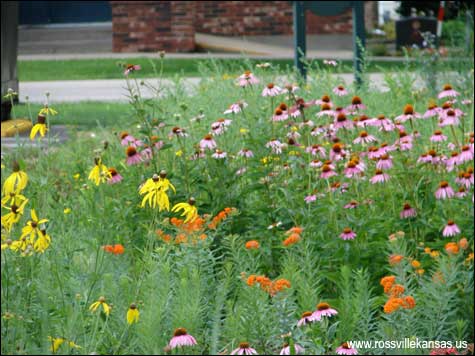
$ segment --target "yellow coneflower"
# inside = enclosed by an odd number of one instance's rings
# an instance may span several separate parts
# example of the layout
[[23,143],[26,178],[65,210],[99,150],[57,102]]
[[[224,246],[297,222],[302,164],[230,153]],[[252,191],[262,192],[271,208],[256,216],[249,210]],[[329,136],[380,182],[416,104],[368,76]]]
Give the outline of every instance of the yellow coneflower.
[[33,245],[35,243],[37,234],[38,235],[40,235],[41,231],[40,230],[40,225],[41,225],[49,221],[48,219],[38,219],[38,218],[34,209],[32,209],[31,212],[31,220],[27,222],[27,225],[22,229],[22,233],[21,238],[26,238],[29,243]]
[[101,158],[96,157],[94,161],[95,162],[95,166],[94,167],[91,171],[88,177],[88,179],[92,181],[97,185],[104,183],[111,177],[111,174],[108,169],[102,162]]
[[70,348],[73,348],[80,349],[81,347],[73,342],[63,338],[59,337],[60,338],[56,338],[49,336],[48,335],[48,339],[51,343],[51,345],[50,350],[54,353],[56,353],[61,345],[66,342]]
[[185,202],[174,205],[171,211],[174,212],[178,212],[179,210],[183,210],[183,212],[180,216],[186,216],[184,223],[191,222],[193,222],[198,216],[197,208],[196,208],[195,204],[195,200],[192,196],[186,204]]
[[14,161],[13,164],[13,172],[5,181],[3,186],[2,193],[5,196],[9,195],[12,193],[18,193],[22,191],[26,186],[28,182],[28,178],[27,174],[23,171],[21,171],[18,162]]
[[29,200],[25,198],[25,200],[18,206],[14,204],[9,207],[6,208],[10,210],[10,212],[5,215],[1,217],[1,223],[4,228],[8,231],[10,231],[13,225],[19,221],[24,212],[25,205],[26,205],[28,201]]
[[46,116],[40,113],[37,118],[37,124],[34,125],[31,130],[30,135],[30,139],[33,140],[39,131],[41,137],[44,137],[48,129],[46,125]]
[[40,110],[39,115],[49,115],[53,116],[59,113],[54,109],[48,106],[49,105],[44,105],[44,107]]
[[154,208],[158,206],[160,211],[165,210],[170,211],[170,205],[168,197],[166,191],[171,188],[175,192],[176,192],[175,188],[167,178],[166,178],[168,172],[161,170],[160,175],[154,174],[152,178],[148,179],[139,190],[139,195],[145,195],[140,206],[143,207],[148,203],[150,207]]
[[136,304],[132,303],[129,307],[126,317],[127,321],[128,324],[130,325],[134,323],[138,322],[140,313],[139,312],[137,308]]
[[108,316],[109,316],[111,308],[110,307],[106,302],[106,301],[105,297],[101,296],[96,302],[92,303],[90,307],[89,308],[90,311],[94,312],[101,306],[102,306],[104,313]]
[[25,199],[26,201],[26,197],[17,192],[14,191],[7,195],[2,198],[1,203],[3,206],[8,205],[9,201],[10,203],[9,205],[13,206],[14,205],[19,206]]
[[34,244],[33,246],[35,251],[40,253],[44,253],[44,252],[49,246],[51,242],[51,238],[47,233],[45,229],[41,229],[38,234],[38,238]]

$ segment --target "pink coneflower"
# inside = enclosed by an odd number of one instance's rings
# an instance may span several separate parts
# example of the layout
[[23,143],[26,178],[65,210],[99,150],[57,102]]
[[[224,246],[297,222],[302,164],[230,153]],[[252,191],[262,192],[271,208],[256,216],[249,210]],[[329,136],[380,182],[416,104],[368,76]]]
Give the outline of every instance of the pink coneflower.
[[454,195],[455,194],[453,189],[452,189],[447,181],[443,181],[439,183],[439,188],[436,190],[435,195],[436,199],[448,199],[453,197]]
[[430,104],[425,112],[422,117],[424,119],[426,119],[440,115],[439,114],[441,109],[435,104]]
[[348,106],[347,109],[353,112],[355,111],[362,110],[366,109],[366,107],[362,102],[361,98],[358,96],[353,96],[351,103],[352,104]]
[[287,133],[286,136],[287,138],[291,138],[295,140],[300,138],[301,136],[301,135],[297,130],[296,132],[294,128],[293,130]]
[[286,84],[284,88],[283,87],[283,91],[286,91],[284,92],[291,94],[289,93],[294,93],[295,91],[299,90],[299,87],[297,85],[293,84]]
[[410,104],[408,104],[404,107],[403,114],[396,117],[395,119],[401,122],[402,123],[407,121],[416,119],[421,118],[421,115],[418,113],[414,111],[414,107]]
[[254,76],[252,72],[248,71],[245,71],[242,75],[237,78],[237,82],[239,86],[244,87],[248,86],[249,85],[258,84],[259,82],[259,80]]
[[318,304],[316,308],[317,310],[312,313],[312,318],[317,321],[320,321],[322,317],[332,317],[333,315],[337,315],[338,313],[335,309],[331,308],[329,304],[324,302]]
[[337,161],[342,159],[346,157],[347,153],[345,149],[344,148],[344,144],[336,142],[332,147],[330,151],[330,160],[333,161]]
[[358,144],[367,144],[378,140],[374,137],[375,136],[370,135],[365,131],[361,131],[359,135],[356,139],[354,139],[353,143]]
[[307,311],[302,314],[301,319],[297,322],[297,326],[300,327],[315,322],[315,319],[312,318],[313,313]]
[[145,145],[143,150],[140,153],[141,156],[144,161],[148,161],[152,159],[153,157],[153,152],[151,147],[147,145]]
[[177,328],[174,332],[173,336],[168,345],[169,348],[172,349],[179,347],[192,346],[197,344],[197,343],[194,337],[188,334],[186,329],[184,328]]
[[366,115],[364,114],[360,116],[359,117],[354,119],[356,123],[356,126],[359,127],[365,128],[367,126],[371,126],[370,124],[372,120]]
[[277,154],[281,154],[283,145],[279,140],[275,139],[274,139],[270,141],[264,145],[268,148],[271,148],[273,153]]
[[222,159],[226,158],[227,154],[227,153],[219,149],[215,149],[215,151],[212,155],[213,158],[218,159]]
[[375,126],[380,128],[380,130],[388,132],[394,130],[395,126],[393,122],[388,118],[387,118],[383,114],[379,115],[375,118],[371,119],[369,123],[367,123],[371,126]]
[[393,165],[392,158],[391,156],[387,154],[383,154],[379,159],[376,164],[376,168],[380,170],[386,170],[392,168]]
[[390,180],[390,176],[379,169],[377,169],[374,176],[370,179],[371,184],[384,183]]
[[334,110],[332,110],[330,105],[326,103],[325,103],[320,106],[320,111],[315,115],[318,117],[326,116],[329,117],[334,117],[336,113]]
[[283,121],[287,120],[289,116],[288,115],[287,106],[285,103],[281,103],[278,108],[274,111],[274,113],[272,117],[272,121]]
[[455,166],[462,164],[460,157],[460,155],[457,151],[453,151],[450,156],[445,161],[446,168],[448,172],[450,172],[454,170]]
[[336,354],[341,355],[357,355],[358,353],[356,349],[349,346],[347,342],[344,342],[343,344],[336,349]]
[[400,131],[399,134],[399,138],[395,143],[396,147],[397,145],[401,151],[411,150],[413,146],[413,137],[408,135],[407,134],[405,131]]
[[352,121],[348,120],[345,114],[343,113],[339,113],[334,121],[334,128],[337,130],[343,128],[347,129],[351,129],[354,127],[354,123]]
[[453,220],[448,220],[447,224],[444,228],[442,233],[444,237],[448,237],[457,235],[458,234],[461,232],[459,228],[455,223]]
[[474,177],[473,172],[469,171],[465,172],[461,171],[455,180],[456,183],[465,187],[468,189],[472,186],[470,185],[474,185]]
[[436,130],[430,138],[430,141],[433,142],[442,142],[447,140],[447,136],[443,135],[442,131],[438,130]]
[[465,99],[461,101],[461,104],[464,105],[468,105],[472,104],[472,100],[470,99]]
[[242,101],[238,101],[238,102],[231,104],[228,109],[224,111],[224,114],[228,114],[232,113],[235,114],[240,113],[243,109],[244,108],[248,106],[248,105],[246,102]]
[[338,96],[344,96],[348,94],[348,91],[343,87],[345,86],[340,85],[332,89],[334,94],[336,94]]
[[455,126],[459,125],[460,121],[458,117],[462,115],[457,115],[457,111],[450,109],[448,110],[443,112],[440,116],[439,127],[452,126],[450,125]]
[[239,345],[239,347],[231,352],[231,355],[257,355],[257,351],[254,349],[250,347],[249,343],[245,342],[241,342]]
[[127,154],[126,163],[129,165],[135,165],[141,163],[143,160],[139,153],[137,151],[135,147],[131,146],[129,146],[126,150],[126,156]]
[[141,68],[141,66],[139,65],[135,65],[129,64],[126,67],[125,71],[124,69],[124,75],[126,75],[126,76],[130,73],[134,71],[140,70]]
[[314,102],[314,104],[319,105],[321,106],[325,104],[331,108],[332,108],[333,105],[329,96],[327,95],[323,95],[320,99],[316,99]]
[[473,161],[474,156],[473,153],[468,145],[464,145],[463,147],[462,145],[461,152],[459,158],[459,163],[461,164],[465,162]]
[[206,157],[204,149],[198,148],[195,152],[195,153],[191,155],[190,159],[192,160],[196,160],[201,158],[205,158]]
[[312,160],[309,164],[310,167],[313,168],[318,168],[322,166],[324,164],[319,160]]
[[314,144],[314,145],[306,147],[306,152],[311,154],[313,156],[319,155],[320,157],[325,158],[326,156],[326,152],[324,147],[320,145],[316,144]]
[[123,177],[119,174],[115,168],[111,167],[109,168],[110,178],[106,181],[110,184],[114,184],[118,183],[123,180]]
[[135,146],[135,143],[136,139],[131,135],[127,132],[122,132],[120,137],[121,139],[121,145],[124,146]]
[[329,178],[337,175],[333,169],[328,165],[326,164],[324,164],[322,168],[322,172],[320,176],[323,179],[327,179]]
[[356,175],[358,175],[362,172],[359,167],[358,167],[356,162],[352,161],[351,161],[347,163],[345,168],[344,173],[346,177],[350,178]]
[[341,233],[339,237],[344,240],[352,240],[357,236],[355,232],[353,232],[351,228],[347,227],[345,227],[342,233]]
[[274,83],[269,83],[263,90],[261,95],[264,97],[269,96],[274,97],[272,96],[276,96],[282,93],[282,88],[273,84]]
[[459,198],[463,198],[468,195],[468,192],[466,188],[462,186],[462,188],[461,186],[455,194],[455,197]]
[[252,151],[246,148],[244,148],[238,152],[238,155],[242,157],[248,158],[252,158],[254,156]]
[[325,60],[327,59],[323,60],[323,64],[335,67],[339,64],[334,60]]
[[207,134],[200,142],[200,148],[204,149],[208,149],[212,150],[216,148],[217,146],[216,142],[215,141],[212,136],[213,135]]
[[305,197],[304,200],[308,205],[310,203],[316,201],[317,197],[316,195],[309,195]]
[[294,354],[296,355],[304,353],[304,351],[305,351],[303,347],[297,344],[294,344],[293,347],[293,354],[290,345],[286,343],[283,347],[281,351],[280,350],[280,355],[289,355]]
[[417,214],[415,209],[411,207],[412,206],[408,203],[405,203],[403,207],[403,209],[400,214],[400,218],[403,219],[412,218],[410,217],[415,217]]
[[354,209],[360,204],[355,200],[353,200],[351,201],[345,205],[344,206],[345,209]]
[[453,89],[451,85],[447,84],[443,87],[443,90],[438,94],[438,98],[441,99],[447,97],[453,98],[461,94],[459,93]]
[[176,126],[172,128],[172,130],[169,135],[170,138],[174,136],[179,137],[187,137],[188,135],[186,132],[186,130],[177,126]]

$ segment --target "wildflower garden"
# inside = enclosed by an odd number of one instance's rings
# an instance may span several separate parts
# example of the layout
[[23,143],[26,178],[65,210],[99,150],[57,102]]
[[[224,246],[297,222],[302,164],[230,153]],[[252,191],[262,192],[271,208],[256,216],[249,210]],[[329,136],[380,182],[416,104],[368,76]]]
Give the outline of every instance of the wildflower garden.
[[[134,76],[143,69],[132,64],[124,68],[124,84],[129,92],[128,120],[86,131],[71,131],[71,139],[62,145],[52,145],[51,126],[62,122],[61,104],[48,97],[49,102],[35,117],[30,139],[38,143],[2,152],[2,217],[1,322],[2,354],[413,354],[471,353],[474,338],[473,235],[474,140],[473,65],[437,72],[437,83],[434,87],[404,68],[385,77],[386,91],[373,87],[366,79],[360,87],[343,85],[332,62],[312,68],[305,83],[293,71],[282,74],[266,64],[255,66],[244,61],[237,76],[225,75],[219,66],[203,68],[200,84],[190,90],[177,78],[175,87],[162,87],[160,77],[161,58],[156,59],[156,79],[139,80]],[[454,342],[421,348],[355,346],[353,340],[413,340]],[[140,93],[146,86],[157,92],[156,98],[146,100]]]

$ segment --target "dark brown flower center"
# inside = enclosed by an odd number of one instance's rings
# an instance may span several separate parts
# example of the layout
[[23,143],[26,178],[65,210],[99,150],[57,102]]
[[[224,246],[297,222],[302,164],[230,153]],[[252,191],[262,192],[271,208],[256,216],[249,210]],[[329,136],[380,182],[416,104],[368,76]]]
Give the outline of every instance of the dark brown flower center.
[[330,305],[328,303],[322,302],[317,305],[317,310],[319,311],[326,310],[330,308]]
[[174,337],[180,336],[187,335],[187,330],[184,328],[179,328],[175,329],[174,333]]
[[445,91],[452,90],[452,86],[448,84],[446,84],[445,86],[444,84],[443,90]]
[[355,95],[352,99],[352,104],[354,105],[358,105],[362,103],[362,101],[360,97],[356,96]]
[[39,114],[37,118],[38,125],[39,124],[45,124],[46,120],[46,118],[43,114]]
[[239,348],[244,349],[248,349],[250,346],[251,345],[247,342],[242,342],[239,344]]
[[130,146],[126,149],[126,153],[128,157],[131,157],[137,154],[137,152],[135,148],[135,147]]
[[447,188],[449,185],[450,184],[446,181],[442,181],[441,183],[440,181],[439,187],[442,188]]
[[267,88],[270,89],[274,88],[274,84],[273,83],[269,83],[268,85],[267,83]]
[[407,104],[404,108],[404,115],[410,115],[414,114],[414,109],[412,105],[411,104]]

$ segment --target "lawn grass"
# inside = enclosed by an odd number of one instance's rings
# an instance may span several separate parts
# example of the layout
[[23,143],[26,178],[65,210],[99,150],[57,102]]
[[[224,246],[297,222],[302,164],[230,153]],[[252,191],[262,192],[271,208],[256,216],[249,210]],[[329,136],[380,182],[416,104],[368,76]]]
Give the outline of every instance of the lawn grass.
[[[61,103],[54,107],[59,113],[52,118],[52,124],[69,125],[74,125],[79,129],[86,129],[97,128],[98,126],[119,127],[127,124],[131,113],[130,105],[126,103],[116,102],[100,102],[90,101],[92,102],[70,103]],[[27,104],[15,105],[15,114],[17,118],[29,118],[29,112]],[[34,122],[36,122],[36,115],[43,106],[39,104],[31,104],[30,109]]]
[[[138,64],[143,68],[134,75],[139,78],[148,78],[156,76],[153,65],[160,71],[160,63],[159,59],[153,61],[149,58],[137,57],[138,58],[120,59],[65,60],[53,60],[18,61],[18,67],[19,81],[43,81],[66,80],[111,79],[123,79],[123,71],[120,65],[127,63]],[[231,75],[237,74],[244,63],[248,64],[252,67],[261,62],[269,62],[281,72],[286,72],[288,68],[293,67],[293,59],[257,60],[221,59],[165,59],[163,61],[163,74],[167,77],[177,75],[190,76],[200,76],[200,68],[219,65]],[[371,61],[368,67],[368,72],[377,72],[383,70],[394,70],[401,67],[403,62]],[[340,61],[339,72],[353,72],[352,60]],[[315,65],[322,65],[322,60],[316,60]]]

